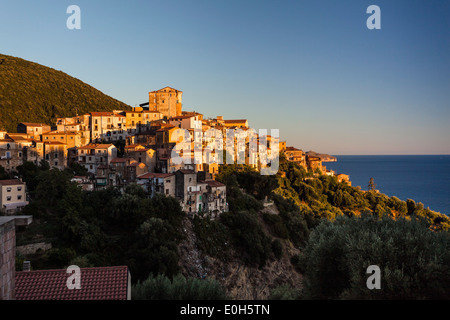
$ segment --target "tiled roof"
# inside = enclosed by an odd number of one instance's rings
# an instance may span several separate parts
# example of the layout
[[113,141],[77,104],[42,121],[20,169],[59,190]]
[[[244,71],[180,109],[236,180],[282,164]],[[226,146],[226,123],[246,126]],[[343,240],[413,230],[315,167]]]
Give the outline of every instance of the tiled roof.
[[11,185],[24,185],[25,183],[17,179],[10,179],[6,180],[0,180],[0,185],[4,186]]
[[237,120],[224,120],[225,123],[242,123],[248,121],[245,119],[241,119]]
[[67,273],[65,269],[55,270],[49,270],[27,271],[16,272],[15,280],[16,300],[126,300],[128,291],[128,266],[117,266],[113,267],[80,268],[80,279],[81,289],[68,289],[67,282],[71,274]]
[[109,111],[105,112],[91,112],[90,115],[93,116],[112,116],[115,114],[112,112],[108,112]]
[[112,144],[91,144],[77,148],[80,149],[107,149],[112,146],[115,146]]
[[164,178],[169,177],[175,175],[172,173],[146,173],[137,177],[139,179],[145,179],[160,178]]

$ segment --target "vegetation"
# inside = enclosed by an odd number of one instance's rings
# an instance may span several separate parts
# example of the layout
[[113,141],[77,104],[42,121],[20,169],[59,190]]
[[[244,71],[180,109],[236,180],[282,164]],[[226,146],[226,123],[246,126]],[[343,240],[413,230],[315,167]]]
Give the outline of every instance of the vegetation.
[[0,126],[10,132],[16,132],[19,122],[39,122],[53,124],[57,117],[68,117],[92,111],[99,111],[126,110],[129,106],[108,96],[77,79],[57,70],[19,58],[0,54]]
[[[324,221],[312,231],[299,262],[305,276],[305,284],[304,297],[310,299],[437,299],[450,298],[450,234],[446,231],[430,231],[428,222],[421,218],[408,219],[402,218],[396,220],[386,217],[381,219],[372,215],[365,214],[360,217],[338,217],[334,222]],[[381,289],[368,289],[366,283],[369,276],[366,271],[370,265],[378,265],[381,270]]]
[[186,278],[182,275],[178,273],[171,281],[166,275],[150,276],[143,282],[139,282],[132,287],[132,296],[133,300],[222,300],[227,299],[226,291],[216,280],[210,279],[202,280],[195,278]]
[[[221,166],[218,179],[227,184],[227,200],[231,211],[214,220],[198,217],[192,220],[197,246],[200,251],[223,262],[236,261],[252,268],[260,268],[275,260],[291,261],[296,270],[304,275],[305,286],[303,292],[286,284],[271,289],[270,299],[296,299],[300,298],[331,299],[409,298],[425,299],[449,297],[450,279],[450,263],[449,218],[425,208],[412,200],[402,201],[395,197],[389,197],[374,190],[364,192],[333,177],[315,174],[287,160],[281,156],[279,174],[275,176],[262,176],[248,166],[238,164]],[[114,189],[85,192],[70,181],[74,174],[83,175],[82,167],[73,166],[63,171],[51,169],[43,162],[38,166],[27,162],[16,169],[27,184],[32,201],[24,210],[24,214],[32,214],[36,222],[17,235],[18,245],[35,241],[38,235],[53,244],[52,249],[29,258],[36,269],[60,268],[72,264],[83,266],[128,265],[133,276],[135,297],[142,299],[225,297],[217,282],[183,278],[180,274],[178,245],[185,235],[181,223],[185,216],[176,199],[163,196],[148,199],[140,187],[132,184],[122,193]],[[368,290],[365,282],[367,278],[366,269],[373,264],[381,267],[382,290]],[[275,213],[264,208],[266,201],[273,202],[279,212]],[[303,253],[292,256],[293,248]]]
[[30,184],[30,192],[33,196],[33,200],[24,210],[23,214],[31,214],[35,219],[32,229],[26,228],[24,232],[17,234],[18,245],[25,243],[31,239],[29,233],[41,234],[45,241],[52,242],[54,248],[43,253],[39,253],[31,258],[35,269],[61,268],[77,262],[80,267],[87,266],[128,265],[135,281],[146,279],[149,274],[165,274],[170,277],[179,273],[177,245],[182,238],[181,225],[184,214],[175,198],[161,196],[147,199],[141,187],[134,185],[129,185],[123,194],[113,189],[109,189],[90,192],[83,191],[74,183],[70,181],[73,175],[69,172],[35,166],[31,163],[27,163],[18,169],[27,185]]

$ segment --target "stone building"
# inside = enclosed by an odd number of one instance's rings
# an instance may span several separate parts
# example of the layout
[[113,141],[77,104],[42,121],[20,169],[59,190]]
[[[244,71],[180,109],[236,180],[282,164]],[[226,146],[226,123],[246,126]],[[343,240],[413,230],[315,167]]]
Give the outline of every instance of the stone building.
[[166,196],[170,196],[175,197],[175,184],[176,186],[175,178],[175,174],[171,173],[153,173],[149,172],[139,176],[136,179],[136,183],[141,186],[148,194],[151,198],[157,194],[162,194]]
[[16,245],[15,226],[24,226],[29,225],[32,221],[32,216],[0,216],[0,300],[15,300],[16,296],[16,290],[15,279],[16,273],[15,268]]
[[149,111],[157,111],[161,113],[165,117],[169,118],[182,115],[182,91],[170,87],[166,87],[159,90],[149,92]]
[[17,132],[20,133],[27,134],[29,138],[34,139],[41,140],[41,136],[43,133],[51,131],[51,126],[43,123],[19,123],[17,127]]
[[112,159],[117,158],[117,148],[112,144],[91,144],[78,148],[77,153],[78,158],[77,162],[82,165],[87,169],[89,173],[95,174],[98,166],[103,165],[108,165]]

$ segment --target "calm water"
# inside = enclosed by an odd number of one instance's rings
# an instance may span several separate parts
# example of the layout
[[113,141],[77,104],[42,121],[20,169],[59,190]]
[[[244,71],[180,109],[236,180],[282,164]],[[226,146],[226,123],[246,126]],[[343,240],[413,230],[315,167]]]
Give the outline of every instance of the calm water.
[[373,177],[379,191],[389,196],[395,196],[402,200],[413,199],[417,202],[421,202],[432,210],[450,215],[450,155],[446,155],[390,156],[337,156],[337,162],[325,162],[324,164],[327,168],[339,173],[349,174],[353,186],[360,186],[363,190],[367,190],[369,179]]

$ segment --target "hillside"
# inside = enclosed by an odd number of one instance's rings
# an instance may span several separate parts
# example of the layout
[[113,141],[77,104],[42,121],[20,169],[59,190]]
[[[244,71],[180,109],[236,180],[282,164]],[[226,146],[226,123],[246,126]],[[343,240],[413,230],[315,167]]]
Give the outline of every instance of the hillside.
[[60,71],[32,62],[19,58],[0,54],[0,126],[10,132],[16,132],[17,124],[21,122],[41,122],[53,124],[56,117],[67,117],[92,111],[109,111],[117,109],[129,109],[127,105],[106,95],[89,85]]

